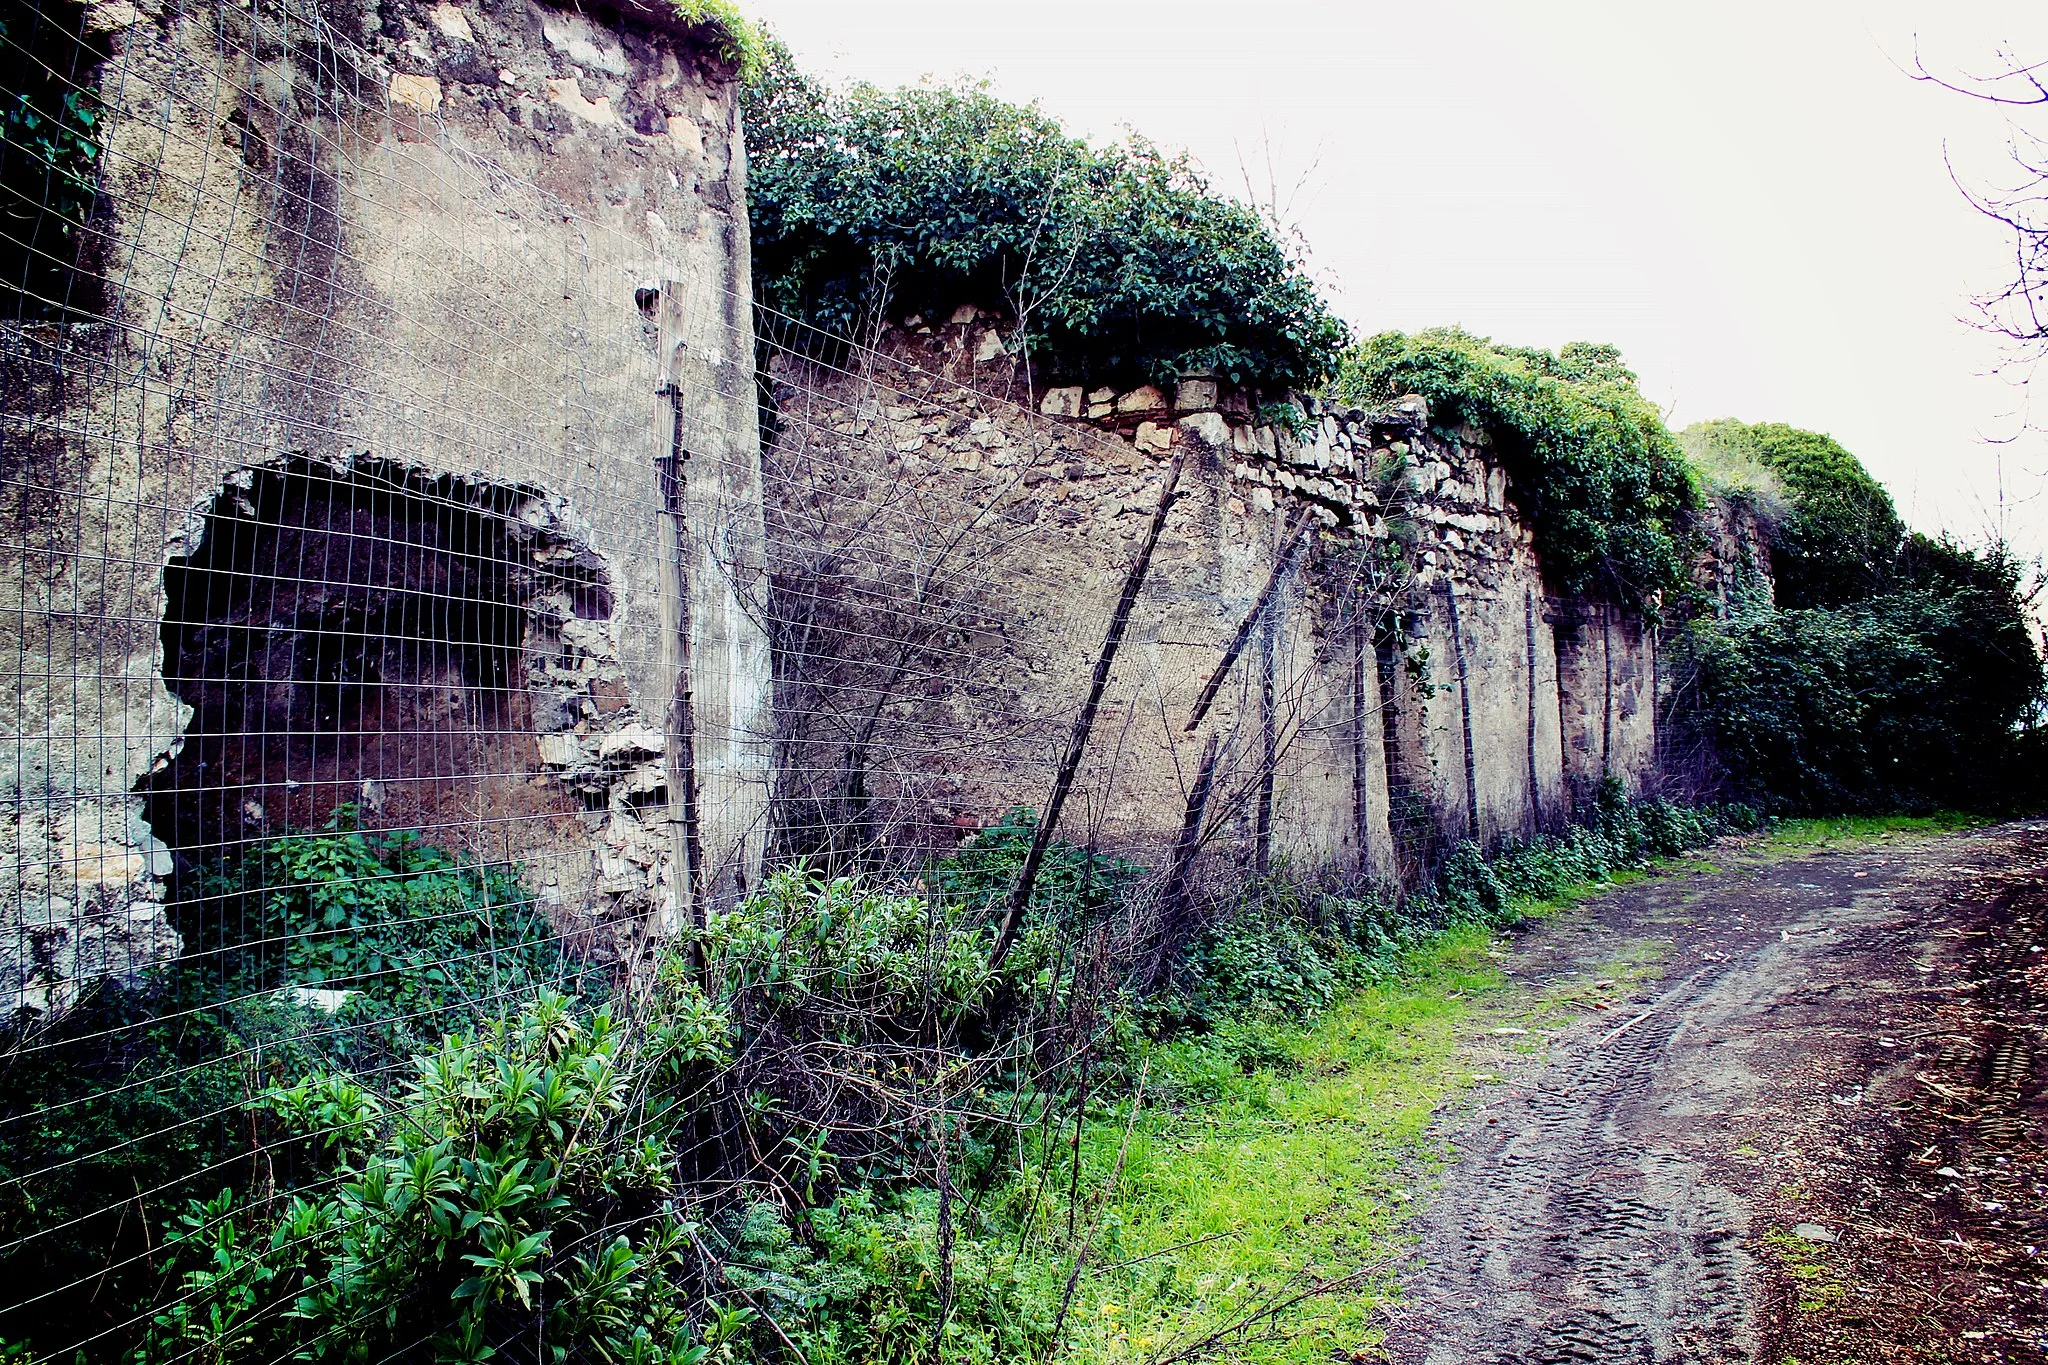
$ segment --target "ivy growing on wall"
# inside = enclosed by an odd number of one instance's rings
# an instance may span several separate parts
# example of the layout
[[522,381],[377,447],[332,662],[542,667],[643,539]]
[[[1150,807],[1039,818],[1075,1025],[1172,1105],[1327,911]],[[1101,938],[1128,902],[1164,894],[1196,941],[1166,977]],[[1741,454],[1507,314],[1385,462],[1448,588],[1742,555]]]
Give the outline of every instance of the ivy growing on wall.
[[798,71],[786,47],[770,39],[764,67],[745,91],[752,243],[757,296],[777,310],[841,335],[852,335],[875,316],[931,315],[969,302],[1009,317],[1047,375],[1094,380],[1158,380],[1204,368],[1272,391],[1315,386],[1329,375],[1347,336],[1296,259],[1250,208],[1215,194],[1188,162],[1136,138],[1102,149],[1071,136],[1043,109],[1003,102],[980,85],[830,88]]
[[677,15],[685,22],[705,30],[726,59],[732,62],[744,79],[753,79],[761,73],[766,56],[766,45],[760,29],[745,17],[731,0],[672,0]]
[[1614,347],[1574,342],[1557,352],[1501,345],[1453,327],[1410,333],[1384,332],[1363,342],[1345,357],[1334,389],[1341,400],[1371,406],[1410,392],[1426,396],[1439,426],[1470,424],[1490,434],[1513,481],[1515,501],[1532,522],[1547,574],[1562,592],[1601,592],[1629,606],[1647,606],[1690,587],[1690,526],[1700,492],[1679,448]]
[[1791,509],[1773,534],[1773,567],[1779,605],[1787,607],[1830,606],[1861,600],[1883,589],[1907,536],[1889,493],[1846,448],[1829,436],[1776,423],[1747,424],[1728,418],[1690,426],[1679,438],[1690,459],[1717,467],[1760,466],[1770,473],[1789,500]]
[[78,268],[99,180],[102,107],[93,88],[91,68],[107,56],[102,37],[86,31],[83,6],[58,0],[38,6],[10,0],[0,4],[0,291],[17,296],[0,307],[6,315],[29,319],[61,318],[73,310],[90,311],[91,301],[77,294]]

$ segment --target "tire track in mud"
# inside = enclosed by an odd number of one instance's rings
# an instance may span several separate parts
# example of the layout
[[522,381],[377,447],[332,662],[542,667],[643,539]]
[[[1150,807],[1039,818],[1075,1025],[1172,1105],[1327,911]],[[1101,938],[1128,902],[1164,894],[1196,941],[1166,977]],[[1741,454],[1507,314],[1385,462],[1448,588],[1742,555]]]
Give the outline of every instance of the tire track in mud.
[[[1869,944],[1917,941],[1939,929],[1939,917],[1926,913],[1928,894],[1959,862],[1997,856],[1999,839],[2019,839],[2024,830],[1933,839],[1650,882],[1610,893],[1571,915],[1525,931],[1509,965],[1510,978],[1540,990],[1590,978],[1628,951],[1650,945],[1667,953],[1664,975],[1612,1009],[1559,1028],[1541,1056],[1495,1058],[1506,1084],[1481,1092],[1481,1107],[1445,1124],[1455,1156],[1438,1193],[1411,1225],[1421,1242],[1386,1341],[1392,1359],[1422,1365],[1600,1362],[1740,1362],[1758,1359],[1761,1323],[1750,1204],[1727,1158],[1744,1123],[1782,1104],[1773,1049],[1758,1042],[1798,1018],[1800,1045],[1849,1051],[1865,1034],[1859,1003],[1814,985]],[[1845,1016],[1815,1027],[1809,1017],[1817,1002]],[[1860,1090],[1833,1102],[1859,1104]]]

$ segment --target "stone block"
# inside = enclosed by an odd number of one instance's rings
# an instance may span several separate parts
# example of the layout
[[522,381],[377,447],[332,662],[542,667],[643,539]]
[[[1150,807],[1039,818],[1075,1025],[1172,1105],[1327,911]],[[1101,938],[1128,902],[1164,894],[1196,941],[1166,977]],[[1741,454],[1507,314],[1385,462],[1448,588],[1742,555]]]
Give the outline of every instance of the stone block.
[[1391,411],[1410,420],[1418,425],[1428,424],[1430,411],[1428,401],[1425,396],[1410,393],[1397,398],[1391,406]]
[[1209,411],[1218,408],[1219,384],[1215,378],[1203,376],[1188,376],[1180,379],[1176,387],[1175,406],[1178,411],[1185,413]]
[[444,2],[433,5],[427,12],[428,21],[447,38],[467,43],[475,41],[473,30],[466,16],[458,5]]
[[389,94],[392,103],[406,105],[428,114],[436,113],[441,106],[442,92],[438,80],[430,76],[394,73],[390,79]]
[[1006,354],[1005,346],[998,332],[992,328],[982,333],[975,351],[974,358],[976,363],[987,363]]
[[1083,414],[1083,389],[1079,386],[1049,388],[1041,401],[1040,410],[1045,415],[1058,417],[1077,418]]
[[1164,393],[1155,386],[1145,385],[1121,395],[1116,401],[1116,411],[1120,414],[1135,414],[1167,411],[1168,404]]
[[1181,419],[1179,425],[1214,450],[1220,451],[1229,448],[1229,425],[1219,413],[1209,411],[1190,415]]
[[1140,422],[1135,439],[1137,447],[1141,450],[1162,453],[1170,451],[1172,442],[1172,428],[1150,421]]
[[608,758],[629,753],[663,754],[666,748],[666,738],[661,732],[648,725],[635,723],[607,736],[601,742],[599,752],[601,757]]

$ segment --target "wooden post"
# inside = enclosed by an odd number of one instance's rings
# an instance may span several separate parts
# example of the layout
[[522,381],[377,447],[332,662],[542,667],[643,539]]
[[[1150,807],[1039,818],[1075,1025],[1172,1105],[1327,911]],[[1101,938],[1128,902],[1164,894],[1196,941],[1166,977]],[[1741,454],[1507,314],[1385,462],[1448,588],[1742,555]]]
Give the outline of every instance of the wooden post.
[[1217,666],[1208,679],[1184,728],[1184,733],[1191,735],[1205,717],[1224,681],[1250,639],[1255,628],[1265,616],[1278,589],[1304,541],[1302,533],[1311,514],[1305,506],[1296,515],[1283,535],[1271,572],[1252,608],[1248,611]]
[[1270,611],[1260,625],[1260,650],[1261,660],[1259,714],[1262,748],[1255,828],[1255,872],[1261,879],[1270,875],[1274,792],[1278,753],[1276,690],[1276,626]]
[[1467,655],[1464,643],[1454,583],[1447,577],[1444,582],[1458,683],[1469,837],[1476,841],[1482,837],[1476,789],[1476,774]]
[[1525,650],[1527,673],[1526,763],[1532,834],[1542,829],[1544,822],[1539,793],[1536,736],[1538,694],[1534,596],[1533,589],[1527,589],[1525,601]]
[[1365,666],[1366,642],[1366,625],[1362,609],[1351,633],[1352,652],[1350,685],[1352,704],[1351,758],[1352,762],[1352,818],[1358,853],[1358,873],[1361,880],[1369,873],[1371,864],[1367,792],[1368,756],[1366,728],[1367,724],[1367,699]]
[[1088,693],[1073,728],[1049,798],[1008,903],[990,961],[991,969],[1000,965],[1014,941],[1089,738],[1095,717],[1135,602],[1172,505],[1185,458],[1185,437],[1178,441],[1154,513],[1140,547],[1130,567],[1099,652]]
[[1164,983],[1167,973],[1174,941],[1184,925],[1189,882],[1195,857],[1199,851],[1219,753],[1219,738],[1212,730],[1207,738],[1195,781],[1187,799],[1182,827],[1176,842],[1172,865],[1160,894],[1160,926],[1156,956],[1148,979],[1153,988]]
[[[662,664],[672,683],[664,724],[672,882],[681,916],[694,930],[705,928],[696,792],[695,721],[691,669],[691,584],[686,496],[688,459],[682,367],[686,347],[682,340],[682,286],[676,281],[663,281],[658,300],[662,366],[653,425],[665,451],[654,460],[660,500],[661,539],[658,561]],[[701,939],[693,943],[693,956],[702,968],[704,950]]]

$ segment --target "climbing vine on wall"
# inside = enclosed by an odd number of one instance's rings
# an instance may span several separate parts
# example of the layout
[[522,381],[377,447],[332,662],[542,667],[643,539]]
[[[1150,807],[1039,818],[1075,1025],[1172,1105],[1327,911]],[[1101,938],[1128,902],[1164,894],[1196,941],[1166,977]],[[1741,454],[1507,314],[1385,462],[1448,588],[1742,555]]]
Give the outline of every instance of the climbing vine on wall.
[[74,279],[99,181],[102,107],[91,86],[90,67],[106,56],[102,38],[86,31],[83,6],[61,3],[36,6],[9,0],[0,6],[0,291],[19,294],[1,307],[24,318],[57,318],[89,302],[74,296]]
[[1907,536],[1890,495],[1852,453],[1831,437],[1779,423],[1746,424],[1729,418],[1689,426],[1679,439],[1694,462],[1720,467],[1748,464],[1766,469],[1789,498],[1789,513],[1772,533],[1773,567],[1779,605],[1790,608],[1837,605],[1858,601],[1884,589]]
[[1625,604],[1645,606],[1690,587],[1690,526],[1700,493],[1677,444],[1613,347],[1570,343],[1558,352],[1503,346],[1454,327],[1410,333],[1381,332],[1346,355],[1334,388],[1344,401],[1374,405],[1411,392],[1427,397],[1439,426],[1471,424],[1492,435],[1513,482],[1515,500],[1533,522],[1539,552],[1557,587],[1565,592],[1605,592]]
[[1202,367],[1272,391],[1316,385],[1330,374],[1347,335],[1297,260],[1251,208],[1215,194],[1188,161],[1136,138],[1102,149],[1071,136],[1041,108],[1004,103],[979,85],[921,85],[888,92],[862,83],[834,90],[798,71],[786,47],[770,40],[766,64],[745,95],[753,257],[758,297],[772,307],[840,335],[852,335],[879,310],[892,319],[973,303],[1007,316],[1049,376],[1158,381]]

